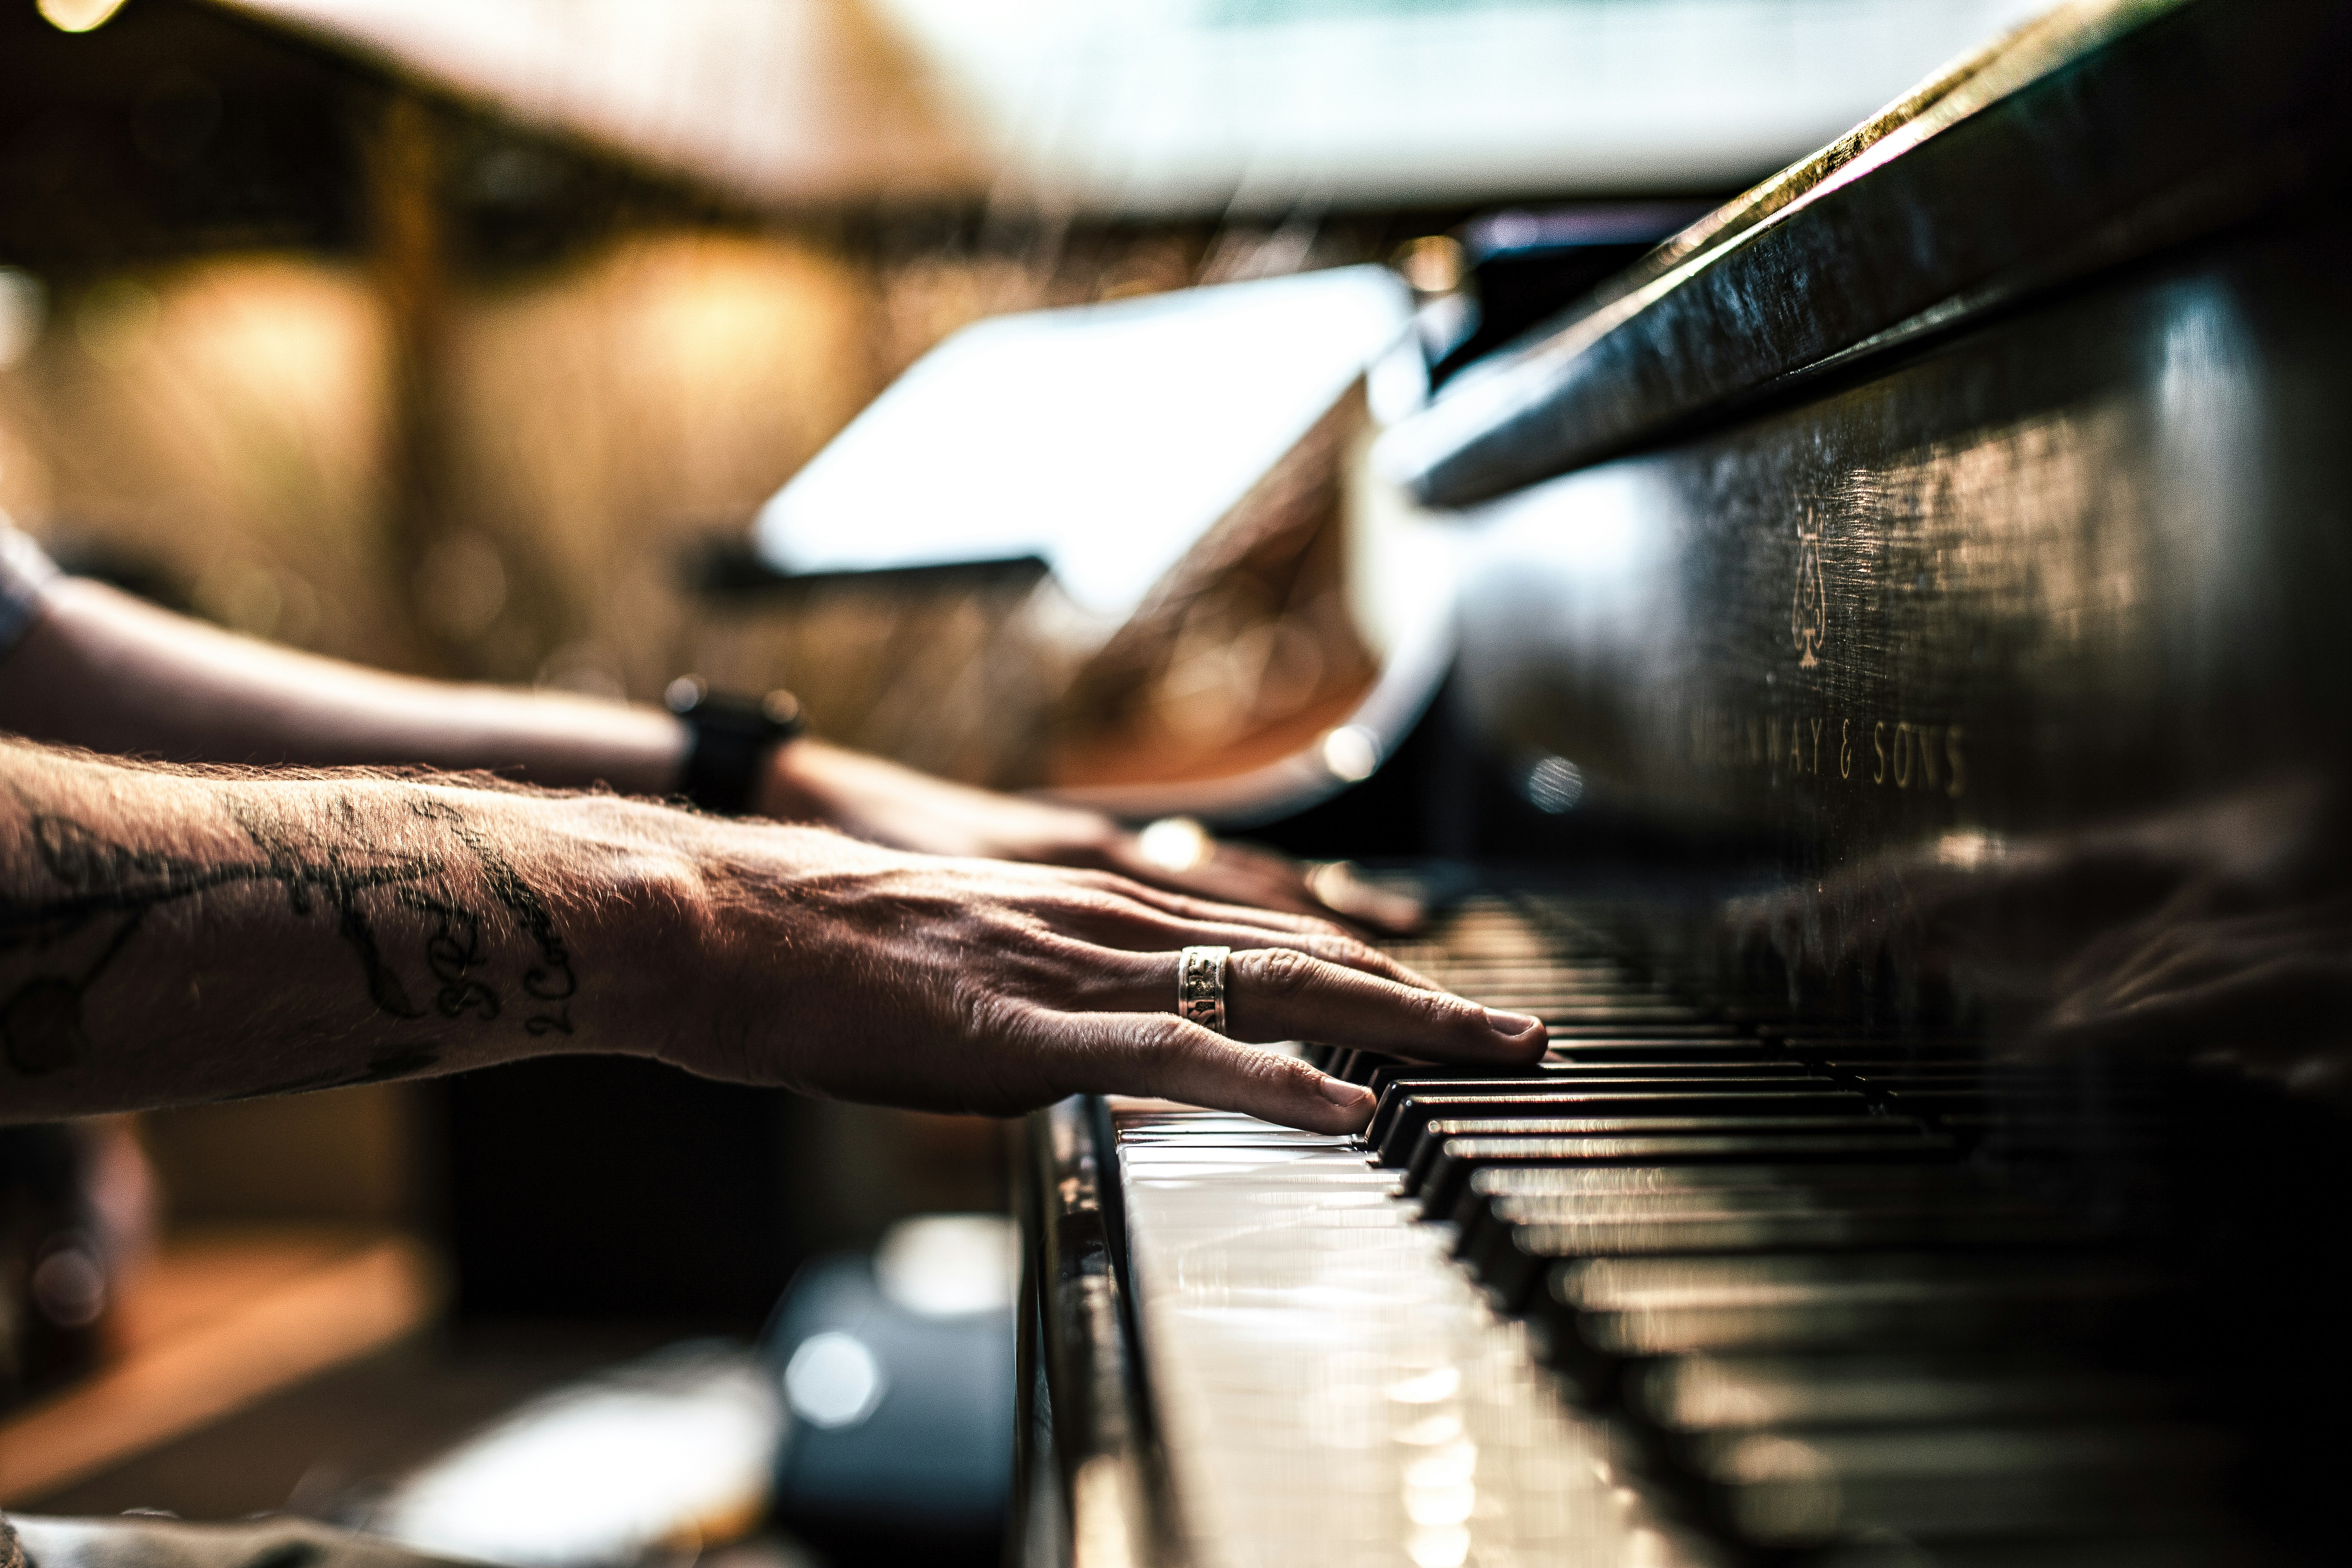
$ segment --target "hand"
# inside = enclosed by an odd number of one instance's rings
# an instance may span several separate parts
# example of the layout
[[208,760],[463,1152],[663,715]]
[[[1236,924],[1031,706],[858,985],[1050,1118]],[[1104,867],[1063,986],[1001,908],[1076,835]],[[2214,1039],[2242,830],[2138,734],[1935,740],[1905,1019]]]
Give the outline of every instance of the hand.
[[2140,921],[2099,935],[2059,975],[2056,1002],[2024,1042],[2030,1053],[2053,1058],[2094,1049],[2127,1049],[2136,1055],[2234,1064],[2248,1074],[2273,1078],[2299,1091],[2352,1100],[2352,899],[2324,893],[2291,901],[2248,900],[2242,888],[2203,883],[2189,887]]
[[1870,861],[1797,891],[1730,905],[1728,935],[1757,949],[1769,947],[1800,984],[1817,984],[1891,966],[1919,981],[1951,984],[1990,1009],[2002,1048],[2029,1058],[2059,1059],[2083,1052],[2120,1051],[2151,1060],[2226,1061],[2301,1090],[2352,1099],[2352,901],[2342,890],[2352,878],[2352,812],[2335,792],[2308,780],[2280,783],[2137,821],[2010,841],[1963,837]]
[[1340,917],[1381,931],[1403,931],[1417,926],[1422,910],[1414,901],[1372,886],[1337,866],[1307,869],[1280,856],[1203,838],[1193,856],[1154,854],[1143,840],[1099,813],[951,784],[877,758],[804,740],[779,749],[754,804],[758,814],[780,820],[818,820],[876,844],[929,854],[992,858],[1108,871],[1161,889],[1266,910]]
[[[701,891],[692,898],[696,1009],[656,1054],[705,1076],[922,1109],[1011,1114],[1080,1091],[1159,1095],[1332,1133],[1360,1129],[1372,1110],[1373,1096],[1296,1059],[1246,1045],[1306,1037],[1437,1060],[1523,1066],[1541,1056],[1546,1032],[1535,1017],[1493,1012],[1444,992],[1320,920],[1212,903],[1096,872],[905,854],[813,829],[680,817]],[[1229,946],[1228,1039],[1173,1015],[1179,950],[1198,943]]]

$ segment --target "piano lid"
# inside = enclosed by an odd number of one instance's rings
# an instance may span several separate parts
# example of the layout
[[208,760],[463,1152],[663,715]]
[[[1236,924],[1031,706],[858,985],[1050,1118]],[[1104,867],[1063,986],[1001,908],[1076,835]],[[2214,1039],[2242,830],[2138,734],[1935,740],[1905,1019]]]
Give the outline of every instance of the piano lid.
[[1423,413],[1388,435],[1381,467],[1428,505],[1466,505],[1592,461],[1808,374],[1918,337],[1991,307],[2241,217],[2303,180],[2343,143],[2341,110],[2329,107],[2352,16],[2326,0],[2081,0],[2059,7],[1934,79],[1836,142],[1700,221],[1518,346],[1464,374]]

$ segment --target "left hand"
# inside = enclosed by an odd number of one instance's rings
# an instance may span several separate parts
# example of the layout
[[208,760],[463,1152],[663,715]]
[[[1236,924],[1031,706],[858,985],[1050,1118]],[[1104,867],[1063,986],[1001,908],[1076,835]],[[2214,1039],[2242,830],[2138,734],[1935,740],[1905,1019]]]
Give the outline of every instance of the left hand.
[[873,843],[926,854],[1029,862],[1112,872],[1154,887],[1233,904],[1342,919],[1383,931],[1407,931],[1419,922],[1418,904],[1329,867],[1314,872],[1283,857],[1209,839],[1195,863],[1149,853],[1143,841],[1101,813],[953,784],[878,758],[803,739],[777,750],[753,805],[756,814],[780,820],[818,820]]

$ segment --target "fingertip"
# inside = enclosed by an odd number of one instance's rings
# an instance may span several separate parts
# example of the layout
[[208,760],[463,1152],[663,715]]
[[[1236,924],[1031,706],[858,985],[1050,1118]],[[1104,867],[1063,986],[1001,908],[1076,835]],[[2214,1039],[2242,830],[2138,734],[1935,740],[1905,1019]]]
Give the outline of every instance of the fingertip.
[[1370,1121],[1377,1100],[1369,1089],[1325,1075],[1321,1077],[1317,1087],[1323,1099],[1334,1109],[1337,1124],[1330,1131],[1352,1132],[1361,1131]]
[[1477,1017],[1484,1026],[1486,1037],[1504,1060],[1516,1063],[1531,1063],[1540,1058],[1549,1047],[1549,1031],[1541,1020],[1529,1015],[1482,1007],[1477,1009]]
[[1491,1008],[1483,1010],[1488,1026],[1498,1036],[1515,1041],[1543,1030],[1544,1026],[1541,1020],[1530,1015]]

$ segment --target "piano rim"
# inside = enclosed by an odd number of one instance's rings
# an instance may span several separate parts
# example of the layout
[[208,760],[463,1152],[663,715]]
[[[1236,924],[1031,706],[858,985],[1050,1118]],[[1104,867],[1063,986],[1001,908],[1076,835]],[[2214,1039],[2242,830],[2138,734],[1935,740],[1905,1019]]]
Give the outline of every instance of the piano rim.
[[1136,1321],[1108,1102],[1101,1096],[1079,1094],[1027,1115],[1014,1150],[1013,1194],[1023,1247],[1018,1349],[1018,1405],[1009,1563],[1018,1568],[1182,1568],[1189,1563],[1166,1458],[1152,1410]]

